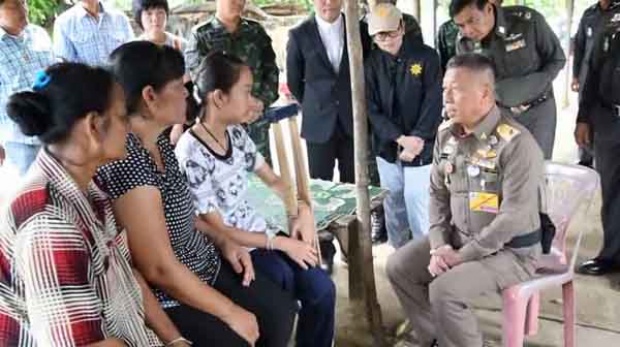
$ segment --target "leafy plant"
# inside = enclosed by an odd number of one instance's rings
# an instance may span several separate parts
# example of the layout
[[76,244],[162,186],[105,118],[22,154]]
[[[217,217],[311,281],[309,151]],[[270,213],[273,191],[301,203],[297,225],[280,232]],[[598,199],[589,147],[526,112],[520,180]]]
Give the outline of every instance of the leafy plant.
[[60,1],[56,0],[29,0],[28,3],[29,15],[29,19],[32,23],[37,24],[42,26],[46,26],[52,22],[61,5]]

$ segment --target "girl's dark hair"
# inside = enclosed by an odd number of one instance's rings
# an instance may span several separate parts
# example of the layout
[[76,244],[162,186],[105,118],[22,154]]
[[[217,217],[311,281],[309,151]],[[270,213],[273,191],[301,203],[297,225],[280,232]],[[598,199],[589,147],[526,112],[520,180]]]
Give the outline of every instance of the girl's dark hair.
[[76,122],[91,112],[105,113],[111,105],[114,82],[113,76],[103,68],[93,67],[77,63],[59,63],[49,67],[42,76],[38,76],[43,80],[36,86],[34,91],[28,91],[17,93],[11,96],[6,107],[8,116],[17,124],[22,132],[28,136],[37,136],[44,144],[52,144],[65,140]]
[[136,112],[142,100],[142,92],[145,87],[150,86],[157,91],[173,80],[182,78],[185,72],[185,65],[183,56],[174,48],[167,46],[159,46],[148,41],[134,41],[122,45],[112,52],[110,59],[112,72],[125,91],[127,108],[130,115]]
[[203,105],[206,105],[206,95],[218,89],[226,93],[230,92],[231,88],[238,82],[243,67],[248,66],[245,62],[236,56],[216,51],[206,56],[201,63],[194,78],[196,86],[198,90],[200,99],[202,100]]
[[167,0],[134,0],[132,8],[133,8],[133,12],[135,21],[141,29],[145,30],[144,29],[142,21],[142,12],[153,9],[163,9],[168,17],[169,13],[169,6]]

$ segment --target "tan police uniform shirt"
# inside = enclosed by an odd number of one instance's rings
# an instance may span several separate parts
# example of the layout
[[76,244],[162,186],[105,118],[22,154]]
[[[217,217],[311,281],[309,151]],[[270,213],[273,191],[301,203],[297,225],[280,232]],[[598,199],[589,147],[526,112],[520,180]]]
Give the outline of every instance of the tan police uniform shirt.
[[[471,134],[465,134],[462,127],[449,121],[441,125],[436,142],[431,176],[430,225],[429,236],[432,250],[448,243],[457,249],[464,261],[478,260],[500,250],[515,237],[533,232],[540,228],[540,189],[544,181],[544,162],[541,150],[529,132],[507,114],[494,107],[486,117],[476,126]],[[529,263],[537,259],[540,253],[540,242],[532,246],[512,249],[520,258]]]

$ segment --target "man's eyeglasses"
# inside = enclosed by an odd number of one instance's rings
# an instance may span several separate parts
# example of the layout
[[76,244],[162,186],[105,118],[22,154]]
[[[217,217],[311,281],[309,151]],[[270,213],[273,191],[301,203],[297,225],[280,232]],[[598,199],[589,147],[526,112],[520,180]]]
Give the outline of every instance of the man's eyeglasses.
[[397,31],[381,32],[380,32],[374,35],[373,38],[377,41],[385,41],[389,39],[393,39],[400,35],[400,30],[395,30]]

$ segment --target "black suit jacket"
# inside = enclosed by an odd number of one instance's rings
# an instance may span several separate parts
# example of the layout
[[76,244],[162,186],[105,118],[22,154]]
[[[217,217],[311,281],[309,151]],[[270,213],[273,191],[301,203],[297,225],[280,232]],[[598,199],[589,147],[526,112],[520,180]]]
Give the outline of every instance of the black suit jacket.
[[[325,47],[322,42],[314,14],[289,31],[287,49],[287,83],[292,93],[302,106],[303,118],[301,134],[306,141],[316,143],[324,143],[328,141],[339,123],[347,135],[352,136],[353,132],[352,117],[351,86],[346,36],[339,72],[335,72],[328,58]],[[368,33],[367,25],[360,21],[360,30],[364,55],[369,51],[371,42]]]

